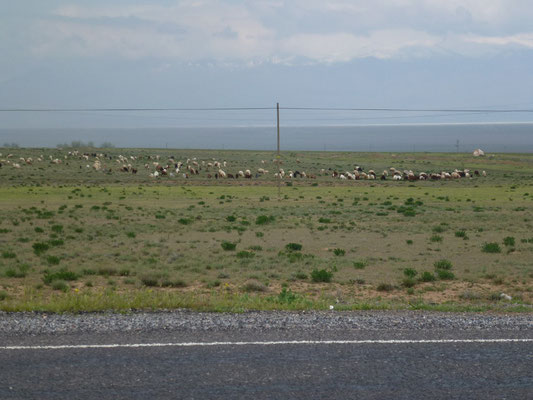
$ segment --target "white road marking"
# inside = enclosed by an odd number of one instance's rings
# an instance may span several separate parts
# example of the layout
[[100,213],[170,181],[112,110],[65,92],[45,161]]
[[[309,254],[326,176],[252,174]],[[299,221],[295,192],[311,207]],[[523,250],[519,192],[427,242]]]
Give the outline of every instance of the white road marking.
[[446,339],[424,340],[326,340],[274,341],[223,342],[200,342],[166,343],[145,343],[123,344],[90,344],[68,345],[17,346],[0,346],[0,350],[48,350],[71,349],[129,348],[168,347],[196,347],[219,346],[263,346],[286,345],[334,345],[338,344],[343,345],[350,344],[354,345],[371,344],[427,344],[470,343],[516,343],[533,342],[533,339]]

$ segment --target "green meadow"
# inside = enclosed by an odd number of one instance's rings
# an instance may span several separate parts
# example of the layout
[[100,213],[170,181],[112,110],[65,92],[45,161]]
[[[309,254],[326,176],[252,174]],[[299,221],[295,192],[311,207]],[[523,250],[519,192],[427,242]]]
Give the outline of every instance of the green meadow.
[[[281,169],[304,172],[317,178],[283,178],[278,189],[274,152],[136,149],[79,149],[79,154],[72,154],[73,149],[1,149],[0,154],[0,309],[7,311],[39,310],[59,312],[175,308],[216,311],[335,309],[426,309],[460,311],[532,311],[533,288],[533,154],[493,154],[477,159],[468,154],[283,152]],[[391,168],[426,173],[469,169],[487,172],[487,176],[435,181],[379,180],[381,171]],[[151,177],[156,163],[174,165],[169,161],[197,162],[201,173],[185,178],[171,167],[167,176]],[[376,170],[378,180],[344,181],[331,177],[332,171],[353,171],[355,166]],[[205,165],[214,161],[227,162],[224,171],[235,174],[240,170],[251,169],[252,179],[215,179]],[[119,171],[125,163],[138,170],[137,174]],[[103,167],[94,169],[95,153]],[[127,162],[116,162],[119,155],[129,158]],[[270,172],[257,175],[259,167]]]

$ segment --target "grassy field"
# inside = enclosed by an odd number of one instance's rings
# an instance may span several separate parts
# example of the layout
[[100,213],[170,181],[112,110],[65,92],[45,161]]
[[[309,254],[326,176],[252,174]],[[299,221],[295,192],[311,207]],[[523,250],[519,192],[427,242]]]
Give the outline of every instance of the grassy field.
[[[10,311],[28,310],[65,311],[186,307],[199,310],[236,311],[255,309],[406,309],[530,311],[533,299],[533,154],[496,154],[477,159],[468,154],[408,153],[339,153],[319,152],[283,153],[283,168],[317,175],[316,179],[283,179],[279,199],[272,152],[129,149],[85,149],[88,159],[64,149],[0,149],[0,309]],[[342,181],[331,177],[331,171],[352,171],[355,165],[380,172],[391,167],[427,173],[468,169],[486,171],[488,176],[437,181]],[[171,156],[175,162],[195,159],[201,165],[214,160],[227,161],[226,173],[249,169],[254,173],[253,179],[209,179],[204,166],[199,174],[184,180],[181,173],[153,178],[154,163],[166,164]],[[127,162],[137,169],[137,175],[118,171]],[[93,169],[94,157],[95,152],[103,165],[100,170]],[[258,167],[270,172],[256,177]],[[129,158],[126,162],[117,162],[118,154]]]

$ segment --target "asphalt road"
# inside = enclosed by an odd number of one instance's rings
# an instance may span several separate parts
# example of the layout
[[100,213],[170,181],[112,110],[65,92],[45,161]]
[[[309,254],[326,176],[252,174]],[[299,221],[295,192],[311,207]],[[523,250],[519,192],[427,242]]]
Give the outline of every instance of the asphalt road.
[[[143,399],[166,398],[203,399],[277,399],[281,398],[330,399],[438,399],[533,399],[533,333],[525,323],[519,329],[510,324],[496,329],[480,327],[475,324],[468,328],[435,328],[430,326],[412,330],[410,321],[393,329],[385,323],[378,327],[359,326],[355,328],[317,325],[316,329],[287,329],[271,328],[269,324],[256,328],[198,329],[156,329],[122,332],[111,329],[94,332],[80,332],[74,327],[71,331],[20,334],[0,333],[0,399]],[[98,347],[102,345],[131,346],[138,344],[142,347]],[[517,339],[512,342],[503,342],[499,339]],[[0,325],[10,320],[0,318]],[[90,345],[95,347],[75,347],[80,345]]]

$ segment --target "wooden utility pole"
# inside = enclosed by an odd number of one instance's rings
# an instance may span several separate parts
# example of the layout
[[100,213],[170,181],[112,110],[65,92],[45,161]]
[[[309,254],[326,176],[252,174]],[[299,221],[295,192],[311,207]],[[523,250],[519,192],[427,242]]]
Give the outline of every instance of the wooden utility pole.
[[282,200],[281,199],[281,190],[280,192],[281,185],[280,164],[281,159],[280,152],[280,126],[279,105],[279,101],[276,108],[277,110],[277,162],[277,166],[278,172],[277,170],[278,178],[278,201]]

